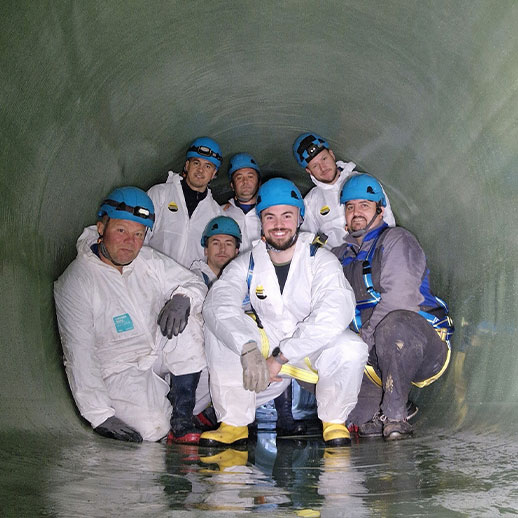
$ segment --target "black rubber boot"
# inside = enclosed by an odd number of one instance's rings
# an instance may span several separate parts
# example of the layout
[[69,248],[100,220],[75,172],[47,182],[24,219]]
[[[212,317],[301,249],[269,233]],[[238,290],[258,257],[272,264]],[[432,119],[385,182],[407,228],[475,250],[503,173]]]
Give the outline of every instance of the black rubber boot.
[[200,372],[176,376],[171,374],[171,388],[167,396],[172,405],[171,426],[171,430],[167,440],[177,443],[198,444],[201,431],[193,425],[193,412],[195,404],[195,394],[200,376]]
[[283,393],[274,400],[277,416],[276,432],[278,437],[306,435],[306,427],[303,422],[294,420],[292,412],[292,385],[290,384]]
[[215,411],[213,407],[209,406],[196,416],[193,416],[193,420],[194,426],[198,428],[202,431],[206,431],[213,430],[217,429],[219,425]]

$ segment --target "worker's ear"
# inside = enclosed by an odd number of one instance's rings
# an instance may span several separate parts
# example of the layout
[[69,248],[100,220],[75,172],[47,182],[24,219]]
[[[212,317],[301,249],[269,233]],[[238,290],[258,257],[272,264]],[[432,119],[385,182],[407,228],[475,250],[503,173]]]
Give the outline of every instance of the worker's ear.
[[96,225],[99,236],[99,240],[103,237],[105,229],[105,223],[102,221],[98,221]]

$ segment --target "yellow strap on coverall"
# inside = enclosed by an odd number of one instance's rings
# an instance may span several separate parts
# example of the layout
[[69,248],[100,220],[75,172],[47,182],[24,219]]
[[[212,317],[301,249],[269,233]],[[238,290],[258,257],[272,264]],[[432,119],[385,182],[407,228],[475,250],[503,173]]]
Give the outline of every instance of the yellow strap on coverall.
[[[280,374],[286,375],[301,381],[314,384],[318,383],[318,374],[312,367],[309,358],[305,356],[304,361],[309,370],[287,364],[282,365],[280,372]],[[260,349],[264,358],[268,358],[269,352],[269,340],[263,327],[258,325],[258,329],[261,337],[261,344]],[[256,315],[252,312],[247,312],[248,317],[249,316],[257,323]]]

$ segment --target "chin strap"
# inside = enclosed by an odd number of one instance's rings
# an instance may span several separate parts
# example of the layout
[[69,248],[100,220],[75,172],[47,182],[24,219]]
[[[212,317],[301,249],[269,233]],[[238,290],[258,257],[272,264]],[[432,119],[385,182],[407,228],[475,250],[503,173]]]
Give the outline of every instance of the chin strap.
[[374,216],[372,218],[365,228],[352,232],[350,232],[351,237],[355,238],[359,238],[364,236],[369,230],[378,216],[382,211],[380,204],[378,202]]
[[103,238],[102,234],[99,239],[100,239],[98,245],[100,253],[114,265],[118,267],[122,267],[131,264],[132,261],[129,262],[124,264],[116,262],[111,256],[108,251],[102,239]]

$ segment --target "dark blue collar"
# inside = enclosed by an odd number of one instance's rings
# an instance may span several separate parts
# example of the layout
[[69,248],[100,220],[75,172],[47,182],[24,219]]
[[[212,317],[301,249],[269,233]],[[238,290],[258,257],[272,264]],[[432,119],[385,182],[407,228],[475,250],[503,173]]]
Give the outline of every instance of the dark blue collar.
[[255,207],[256,204],[255,203],[249,204],[242,203],[236,198],[234,198],[235,203],[237,207],[241,208],[242,211],[246,214]]

